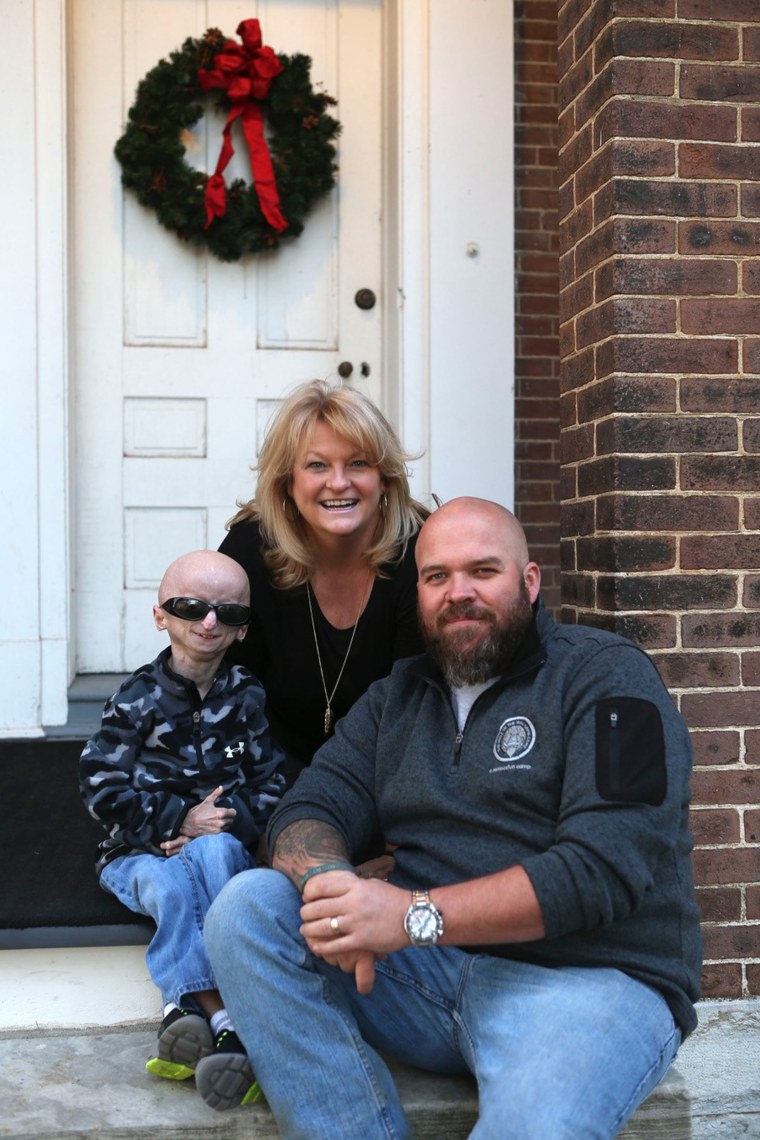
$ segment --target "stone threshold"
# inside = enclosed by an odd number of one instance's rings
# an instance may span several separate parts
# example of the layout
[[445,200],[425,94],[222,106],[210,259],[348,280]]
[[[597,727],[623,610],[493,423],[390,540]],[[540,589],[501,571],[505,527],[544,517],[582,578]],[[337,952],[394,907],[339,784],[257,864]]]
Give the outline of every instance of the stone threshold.
[[[262,1104],[218,1114],[202,1103],[191,1082],[173,1083],[150,1078],[143,1069],[154,1043],[155,1025],[117,1029],[71,1032],[37,1030],[0,1034],[0,1136],[22,1140],[76,1140],[88,1136],[126,1140],[199,1140],[217,1137],[232,1140],[273,1140],[279,1135],[269,1109]],[[621,1133],[622,1140],[700,1140],[760,1137],[760,1000],[701,1003],[699,1027],[684,1045],[673,1068]],[[397,1065],[392,1068],[412,1126],[414,1140],[465,1140],[477,1118],[477,1094],[473,1080],[435,1076]]]

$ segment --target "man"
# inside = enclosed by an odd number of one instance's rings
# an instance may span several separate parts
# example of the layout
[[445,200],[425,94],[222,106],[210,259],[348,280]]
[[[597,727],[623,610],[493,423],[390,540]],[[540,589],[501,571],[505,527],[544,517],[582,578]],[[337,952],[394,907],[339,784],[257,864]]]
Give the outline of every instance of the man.
[[[684,1036],[694,1028],[700,959],[699,928],[691,876],[687,818],[690,753],[687,730],[648,657],[632,643],[601,630],[556,624],[539,602],[540,576],[515,517],[494,503],[460,498],[439,509],[424,523],[417,546],[419,613],[428,653],[399,663],[360,700],[278,808],[267,833],[277,871],[244,873],[227,886],[211,909],[205,934],[219,984],[283,1137],[334,1140],[407,1137],[410,1129],[381,1053],[436,1072],[473,1072],[480,1088],[477,1137],[526,1139],[614,1137],[667,1070]],[[396,850],[391,882],[361,879],[350,863],[370,835],[379,832]]]

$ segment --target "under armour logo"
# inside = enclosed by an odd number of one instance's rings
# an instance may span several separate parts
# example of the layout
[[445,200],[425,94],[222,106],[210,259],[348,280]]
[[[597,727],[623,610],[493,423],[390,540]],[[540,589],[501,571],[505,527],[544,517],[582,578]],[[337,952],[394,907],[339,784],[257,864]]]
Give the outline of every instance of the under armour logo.
[[225,753],[228,759],[232,759],[235,754],[243,754],[245,747],[245,743],[241,740],[236,747],[230,746],[225,747]]

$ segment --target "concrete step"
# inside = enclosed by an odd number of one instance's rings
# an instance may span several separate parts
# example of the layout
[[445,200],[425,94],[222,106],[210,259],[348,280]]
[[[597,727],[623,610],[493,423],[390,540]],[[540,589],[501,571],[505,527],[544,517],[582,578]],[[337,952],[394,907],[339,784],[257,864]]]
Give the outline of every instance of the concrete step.
[[100,726],[104,702],[115,692],[126,678],[127,674],[116,673],[78,674],[68,689],[68,718],[65,724],[44,727],[43,731],[47,737],[58,739],[88,739]]
[[[233,1140],[273,1140],[279,1134],[267,1106],[262,1104],[218,1114],[205,1105],[195,1091],[192,1082],[175,1083],[149,1077],[143,1068],[155,1042],[155,1025],[103,1033],[28,1033],[0,1037],[0,1136],[23,1140],[78,1140],[84,1136],[119,1140],[206,1140],[217,1137]],[[760,1002],[704,1003],[700,1010],[700,1027],[685,1044],[674,1067],[620,1135],[626,1140],[706,1140],[719,1136],[724,1140],[760,1137]],[[471,1080],[435,1076],[395,1065],[394,1073],[416,1140],[463,1140],[470,1132],[477,1116],[477,1095]],[[338,1137],[334,1140],[357,1140],[353,1137]]]
[[[167,1082],[144,1074],[144,1063],[156,1041],[153,1029],[115,1034],[71,1037],[45,1037],[13,1043],[0,1042],[0,1090],[3,1107],[0,1135],[48,1140],[71,1140],[87,1135],[118,1136],[118,1140],[147,1140],[158,1136],[190,1140],[202,1137],[274,1139],[279,1135],[268,1107],[260,1104],[220,1114],[207,1107],[195,1091],[193,1082]],[[394,1075],[416,1137],[425,1140],[461,1140],[468,1136],[477,1118],[477,1093],[472,1080],[436,1076],[394,1065]],[[674,1112],[668,1112],[668,1140],[684,1140],[688,1136],[688,1102],[682,1094],[682,1081],[676,1076],[677,1095],[657,1094],[656,1101],[673,1101]],[[626,1140],[642,1133],[625,1131]]]

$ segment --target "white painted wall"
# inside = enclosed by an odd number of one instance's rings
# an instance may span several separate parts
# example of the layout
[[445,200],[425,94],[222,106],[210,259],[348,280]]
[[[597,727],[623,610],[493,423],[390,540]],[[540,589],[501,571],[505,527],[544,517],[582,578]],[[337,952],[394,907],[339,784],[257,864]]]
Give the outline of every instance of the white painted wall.
[[3,441],[0,451],[0,532],[3,536],[0,581],[3,609],[0,630],[0,733],[38,735],[41,724],[65,720],[68,676],[67,373],[66,348],[65,108],[63,4],[22,0],[3,9],[3,31],[15,48],[7,52],[0,78],[0,109],[7,171],[0,183],[0,203],[5,221],[0,276],[0,341]]
[[396,323],[388,318],[389,340],[386,358],[400,376],[401,406],[392,409],[407,448],[423,455],[413,466],[413,489],[424,500],[434,491],[442,500],[465,494],[488,497],[513,506],[514,386],[514,336],[513,7],[512,0],[482,0],[465,8],[455,0],[407,0],[389,7],[387,41],[389,45],[387,171],[387,275],[389,304],[397,309]]
[[35,291],[37,250],[35,216],[35,120],[30,78],[34,72],[34,38],[31,5],[15,5],[5,15],[5,31],[14,47],[0,72],[0,105],[6,155],[13,155],[18,176],[2,178],[0,187],[4,225],[3,256],[0,260],[0,317],[3,343],[2,372],[3,447],[0,451],[0,532],[3,536],[3,556],[0,565],[0,588],[4,599],[0,659],[0,675],[3,679],[0,712],[5,723],[14,722],[29,730],[39,723],[39,647],[37,497],[37,340]]
[[465,5],[455,0],[431,0],[429,43],[430,74],[429,193],[429,308],[430,380],[427,428],[430,443],[431,488],[445,500],[458,495],[482,496],[513,505],[514,380],[513,253],[514,248],[512,107],[514,95],[512,5],[504,0],[483,0]]

